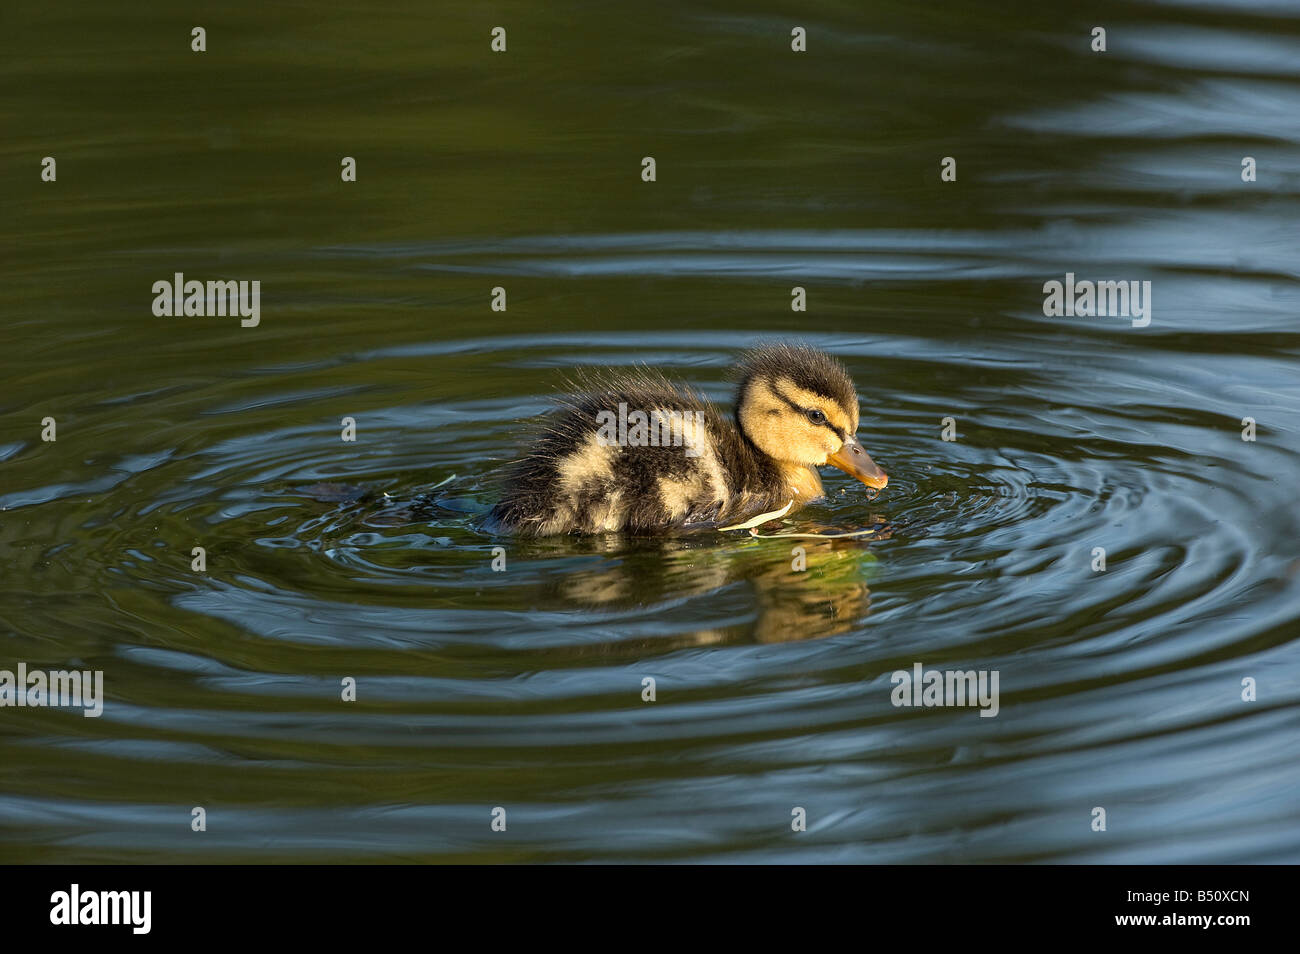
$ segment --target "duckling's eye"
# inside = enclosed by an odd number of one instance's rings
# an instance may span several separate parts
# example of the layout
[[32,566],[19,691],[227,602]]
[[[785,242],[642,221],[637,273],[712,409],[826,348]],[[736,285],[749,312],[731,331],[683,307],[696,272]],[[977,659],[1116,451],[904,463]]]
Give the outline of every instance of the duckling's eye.
[[827,419],[824,413],[817,409],[811,409],[806,412],[808,418],[814,425],[821,425],[826,423]]

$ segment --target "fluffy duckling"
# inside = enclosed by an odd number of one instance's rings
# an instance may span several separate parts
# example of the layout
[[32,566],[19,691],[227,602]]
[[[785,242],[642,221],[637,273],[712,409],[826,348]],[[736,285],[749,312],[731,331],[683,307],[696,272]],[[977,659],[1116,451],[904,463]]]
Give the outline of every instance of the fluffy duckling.
[[888,479],[854,437],[860,417],[855,386],[843,366],[826,353],[803,346],[775,345],[748,352],[740,363],[734,423],[689,390],[681,389],[654,371],[579,379],[582,392],[553,412],[528,454],[508,468],[502,500],[493,509],[490,520],[501,529],[536,535],[611,532],[656,533],[693,525],[717,527],[790,506],[789,513],[824,493],[816,467],[831,464],[873,488],[885,488]]

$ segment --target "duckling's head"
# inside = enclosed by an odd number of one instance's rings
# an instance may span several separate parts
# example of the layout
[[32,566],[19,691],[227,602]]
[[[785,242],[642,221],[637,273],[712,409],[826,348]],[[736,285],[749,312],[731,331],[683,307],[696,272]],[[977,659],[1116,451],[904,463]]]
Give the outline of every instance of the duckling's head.
[[740,430],[759,450],[783,466],[813,467],[831,464],[871,487],[884,488],[889,480],[854,437],[859,421],[858,400],[853,382],[841,363],[826,353],[808,347],[785,345],[765,346],[747,354],[741,363],[735,413]]

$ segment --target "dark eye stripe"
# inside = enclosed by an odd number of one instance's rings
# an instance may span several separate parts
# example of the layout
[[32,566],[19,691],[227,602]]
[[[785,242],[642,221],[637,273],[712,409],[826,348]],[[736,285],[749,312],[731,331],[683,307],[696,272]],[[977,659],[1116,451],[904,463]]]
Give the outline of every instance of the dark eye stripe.
[[823,426],[827,427],[828,429],[843,441],[847,439],[847,434],[829,421],[823,421]]
[[[806,409],[802,407],[779,390],[774,385],[771,389],[773,393],[785,403],[791,409],[806,416],[811,409]],[[819,423],[828,429],[842,440],[847,439],[847,433],[838,428],[827,419]]]

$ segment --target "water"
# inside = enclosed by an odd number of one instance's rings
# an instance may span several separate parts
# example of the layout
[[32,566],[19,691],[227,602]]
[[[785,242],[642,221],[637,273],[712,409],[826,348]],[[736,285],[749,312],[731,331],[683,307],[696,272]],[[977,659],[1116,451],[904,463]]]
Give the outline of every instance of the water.
[[[190,13],[162,16],[91,4],[6,10],[3,93],[4,367],[0,432],[0,667],[103,669],[107,701],[99,720],[61,709],[0,709],[0,858],[10,861],[559,860],[1249,862],[1299,859],[1300,411],[1300,159],[1300,8],[1190,1],[1058,12],[1030,3],[849,5],[662,4],[647,8],[396,5],[390,13],[230,3],[208,21],[208,52],[189,52]],[[859,383],[863,442],[892,479],[878,499],[831,471],[827,498],[786,527],[887,525],[879,539],[853,542],[727,538],[508,541],[482,531],[494,476],[570,368],[653,364],[727,403],[735,354],[758,337],[796,335],[839,355]],[[262,322],[152,316],[150,285],[175,273],[262,281]],[[914,665],[1000,672],[1000,713],[892,707],[890,673]],[[1152,282],[1152,320],[1043,316],[1043,285],[1065,277]],[[488,29],[507,26],[508,53],[490,54]],[[788,52],[795,24],[809,28],[809,53]],[[1087,49],[1097,24],[1108,28],[1108,53]],[[807,288],[808,312],[790,311],[792,286]],[[357,182],[340,182],[341,157],[357,158]],[[57,158],[57,183],[39,181],[44,155]],[[939,181],[942,157],[957,159],[957,182]],[[358,680],[357,702],[339,701],[342,678]],[[1258,182],[1241,181],[1242,156],[1257,159]],[[658,181],[639,180],[645,155],[657,158]],[[494,806],[508,810],[507,832],[489,830]],[[488,308],[496,285],[508,289],[508,311]],[[43,417],[57,419],[57,443],[40,440]],[[340,441],[342,417],[356,419],[358,441]],[[190,831],[193,807],[207,809],[207,832]],[[791,832],[793,807],[807,809],[808,831]],[[192,547],[207,549],[206,573],[191,570]]]

